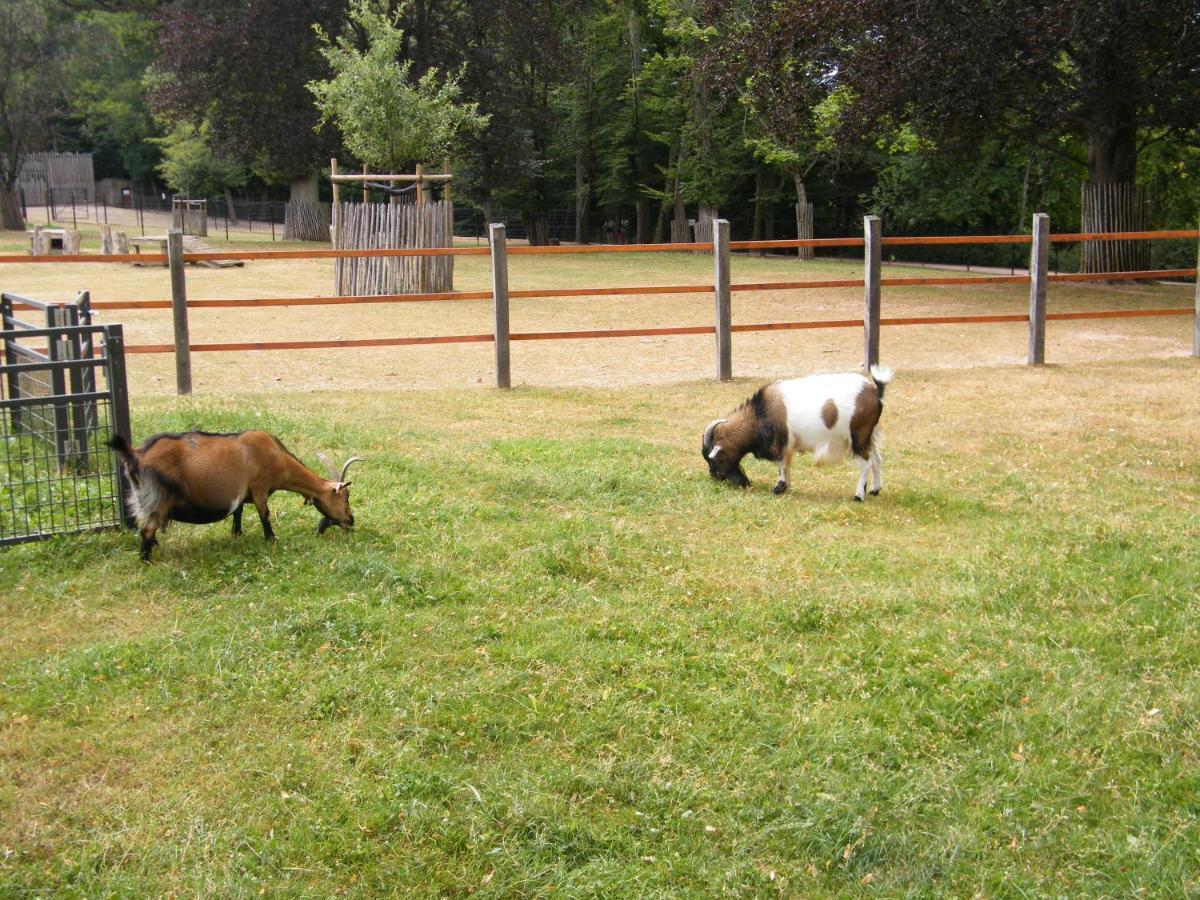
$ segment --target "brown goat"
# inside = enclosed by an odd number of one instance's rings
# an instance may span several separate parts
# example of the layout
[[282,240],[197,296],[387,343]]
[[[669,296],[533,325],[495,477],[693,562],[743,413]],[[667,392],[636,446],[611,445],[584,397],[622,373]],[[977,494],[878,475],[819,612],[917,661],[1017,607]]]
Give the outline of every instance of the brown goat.
[[263,431],[256,430],[222,435],[199,431],[155,435],[135,450],[124,436],[116,435],[108,442],[122,461],[130,482],[129,504],[140,525],[142,560],[149,560],[158,530],[165,530],[171,520],[200,524],[215,522],[233,515],[233,534],[241,534],[241,514],[246,501],[252,502],[258,511],[266,540],[275,536],[269,520],[268,497],[278,489],[299,493],[322,513],[318,534],[333,523],[347,529],[355,523],[349,504],[349,482],[344,481],[347,469],[360,457],[352,457],[344,465],[339,476],[323,456],[331,478],[323,479],[303,465],[278,439]]

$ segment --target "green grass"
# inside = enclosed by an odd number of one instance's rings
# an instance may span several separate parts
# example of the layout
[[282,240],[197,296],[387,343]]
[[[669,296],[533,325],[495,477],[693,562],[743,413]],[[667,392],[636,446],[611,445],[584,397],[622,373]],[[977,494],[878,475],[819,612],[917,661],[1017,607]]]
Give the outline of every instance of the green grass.
[[887,488],[873,503],[850,504],[856,470],[796,463],[792,493],[772,497],[773,466],[752,462],[747,493],[711,482],[697,452],[701,427],[750,391],[750,383],[648,389],[279,396],[196,402],[157,400],[135,409],[135,437],[165,429],[269,427],[310,463],[316,450],[368,456],[354,474],[355,531],[315,535],[317,515],[290,494],[273,498],[278,542],[265,546],[253,515],[239,540],[221,525],[172,527],[149,566],[139,563],[135,535],[105,532],[0,553],[0,895],[42,890],[75,895],[197,894],[583,896],[732,895],[1178,896],[1200,892],[1200,683],[1194,361],[1180,359],[1072,370],[901,373],[889,394]]

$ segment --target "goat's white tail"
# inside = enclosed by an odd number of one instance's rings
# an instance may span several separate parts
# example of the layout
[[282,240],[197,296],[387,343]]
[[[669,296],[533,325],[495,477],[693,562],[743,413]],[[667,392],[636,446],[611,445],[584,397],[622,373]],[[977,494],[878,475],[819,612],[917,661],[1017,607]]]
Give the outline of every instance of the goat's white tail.
[[894,373],[890,367],[877,365],[872,365],[869,370],[871,377],[878,385],[882,386],[888,384],[892,380]]

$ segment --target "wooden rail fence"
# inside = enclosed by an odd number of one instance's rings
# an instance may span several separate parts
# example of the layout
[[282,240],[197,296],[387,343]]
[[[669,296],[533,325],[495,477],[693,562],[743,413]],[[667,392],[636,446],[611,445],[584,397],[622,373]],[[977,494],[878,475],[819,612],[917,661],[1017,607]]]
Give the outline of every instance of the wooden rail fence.
[[[882,326],[1012,323],[1029,323],[1029,365],[1044,363],[1045,321],[1132,318],[1191,315],[1195,320],[1192,355],[1200,358],[1200,281],[1198,277],[1194,307],[1048,313],[1045,307],[1048,283],[1196,277],[1197,269],[1166,269],[1132,272],[1048,273],[1047,264],[1050,243],[1126,240],[1198,239],[1200,230],[1051,234],[1048,216],[1035,215],[1032,235],[883,237],[880,220],[869,216],[864,220],[864,237],[730,242],[728,222],[717,219],[712,241],[677,244],[609,245],[507,246],[504,225],[492,225],[487,247],[254,251],[182,252],[177,232],[172,232],[168,254],[72,256],[0,255],[0,263],[55,263],[168,262],[173,293],[170,300],[92,301],[95,310],[173,309],[175,343],[126,346],[126,353],[175,353],[178,390],[181,394],[191,392],[190,353],[409,346],[460,343],[494,343],[498,387],[511,385],[510,342],[714,334],[717,375],[721,381],[732,377],[731,333],[861,327],[864,332],[864,362],[870,364],[879,360],[879,331]],[[184,264],[209,260],[372,259],[490,255],[493,289],[484,291],[437,291],[400,295],[383,293],[360,296],[187,300]],[[188,309],[470,301],[492,300],[494,329],[488,333],[410,337],[263,342],[191,343],[188,334]],[[509,290],[507,256],[585,253],[699,252],[713,252],[715,278],[712,284],[624,286]],[[711,293],[715,298],[714,325],[511,333],[509,326],[509,300],[528,298],[594,297]],[[882,277],[882,248],[887,245],[1030,244],[1030,275]],[[882,288],[897,286],[941,286],[1022,283],[1030,284],[1029,314],[882,317]],[[864,247],[865,269],[863,279],[730,283],[730,252],[737,250],[793,249]],[[731,293],[749,291],[861,287],[865,290],[863,319],[797,321],[731,324]]]

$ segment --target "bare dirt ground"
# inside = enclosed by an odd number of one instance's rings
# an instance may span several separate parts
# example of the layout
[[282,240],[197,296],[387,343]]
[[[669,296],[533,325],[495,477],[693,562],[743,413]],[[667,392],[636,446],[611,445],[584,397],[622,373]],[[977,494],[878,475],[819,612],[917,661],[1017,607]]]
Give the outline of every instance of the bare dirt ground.
[[[494,384],[493,346],[488,343],[381,348],[193,354],[194,391],[201,396],[271,390],[428,389]],[[450,302],[326,307],[267,307],[260,309],[193,309],[189,318],[192,343],[478,334],[491,332],[491,301]],[[618,386],[708,379],[716,368],[712,336],[685,336],[513,342],[513,384],[545,386]],[[712,325],[711,294],[649,295],[633,294],[595,298],[513,299],[512,332]],[[509,260],[511,288],[712,283],[712,260],[706,253],[516,256]],[[893,368],[943,368],[1024,364],[1028,330],[1020,323],[883,327],[880,357]],[[1192,318],[1181,317],[1050,322],[1047,327],[1047,363],[1073,366],[1098,361],[1185,356],[1191,352]],[[0,289],[48,300],[64,300],[87,288],[95,301],[168,299],[169,283],[166,269],[113,263],[80,265],[14,264],[0,268]],[[862,357],[862,328],[734,333],[734,376],[762,378],[857,366]],[[188,299],[327,296],[332,293],[332,260],[251,261],[239,269],[187,268]],[[1022,285],[981,285],[961,287],[885,287],[884,317],[981,314],[1024,314],[1028,307],[1028,288]],[[861,318],[861,288],[742,292],[733,294],[733,322],[742,323]],[[1137,284],[1051,284],[1049,311],[1193,306],[1195,290],[1191,285]],[[824,259],[803,263],[784,257],[758,258],[734,254],[733,283],[861,277],[861,263]],[[133,395],[174,392],[174,360],[170,354],[130,354],[128,370]],[[100,321],[123,321],[129,345],[171,343],[170,310],[101,312]],[[459,257],[454,284],[459,291],[489,288],[487,257]],[[892,265],[884,276],[936,276],[937,269]]]

